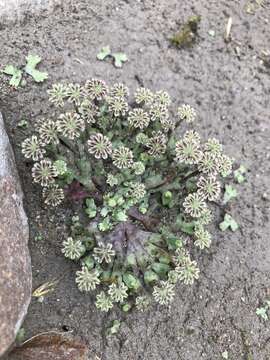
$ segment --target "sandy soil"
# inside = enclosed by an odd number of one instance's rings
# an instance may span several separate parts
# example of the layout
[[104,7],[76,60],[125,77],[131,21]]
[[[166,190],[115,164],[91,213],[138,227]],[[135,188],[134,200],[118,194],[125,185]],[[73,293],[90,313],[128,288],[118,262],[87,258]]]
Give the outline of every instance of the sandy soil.
[[[270,128],[269,117],[270,70],[259,60],[263,50],[269,50],[270,38],[269,28],[270,7],[260,8],[252,15],[245,12],[247,1],[172,0],[140,1],[122,0],[91,2],[87,0],[79,0],[71,4],[70,0],[48,17],[45,11],[40,17],[26,16],[22,22],[1,28],[1,63],[23,64],[25,56],[30,52],[40,54],[44,60],[42,66],[49,71],[49,80],[40,87],[28,79],[27,86],[5,98],[1,106],[15,150],[26,196],[26,207],[31,223],[31,238],[30,243],[33,266],[34,287],[63,275],[54,292],[46,296],[43,304],[33,299],[24,326],[27,336],[51,329],[70,330],[88,341],[94,359],[111,360],[177,360],[222,359],[221,352],[228,351],[229,359],[254,360],[270,360],[270,338],[269,323],[261,321],[255,313],[257,307],[270,298],[269,187]],[[80,293],[73,282],[76,265],[72,265],[61,256],[61,243],[65,235],[65,213],[61,211],[48,213],[41,203],[39,189],[31,183],[30,164],[26,164],[20,155],[19,144],[26,134],[16,126],[23,117],[33,123],[41,116],[50,116],[51,110],[47,100],[46,90],[54,81],[67,80],[79,82],[94,76],[102,78],[108,82],[123,81],[133,89],[142,84],[153,89],[167,89],[175,100],[175,106],[187,101],[199,110],[197,129],[205,136],[216,136],[224,143],[226,152],[249,168],[248,182],[239,187],[240,195],[230,211],[242,228],[236,233],[215,231],[213,246],[200,260],[202,275],[194,287],[178,286],[176,299],[171,309],[156,307],[144,314],[134,311],[124,316],[117,311],[105,316],[96,311],[91,297]],[[179,50],[171,47],[168,39],[191,14],[200,14],[202,18],[198,42],[191,50]],[[108,43],[114,51],[124,51],[130,59],[121,69],[115,69],[110,62],[97,62],[96,53]],[[121,329],[117,335],[109,338],[104,335],[109,320],[122,319]],[[228,15],[233,17],[232,42],[226,44],[222,38]],[[209,30],[215,30],[215,37],[209,35]]]

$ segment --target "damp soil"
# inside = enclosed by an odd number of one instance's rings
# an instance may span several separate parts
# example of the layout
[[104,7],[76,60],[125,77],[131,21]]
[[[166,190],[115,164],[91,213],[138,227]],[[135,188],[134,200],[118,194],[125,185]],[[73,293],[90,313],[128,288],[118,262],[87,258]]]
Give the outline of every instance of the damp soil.
[[[270,297],[270,227],[269,220],[270,182],[269,177],[270,139],[270,72],[261,59],[262,53],[270,49],[270,6],[258,7],[252,15],[246,12],[247,1],[172,0],[140,1],[122,0],[91,2],[87,0],[67,1],[49,14],[45,11],[36,16],[26,14],[22,22],[3,25],[0,30],[1,45],[0,50],[2,64],[10,63],[23,65],[25,56],[30,52],[39,54],[43,58],[42,67],[49,72],[49,79],[42,85],[35,84],[28,77],[26,86],[11,93],[2,100],[1,109],[4,113],[7,127],[15,152],[25,194],[25,207],[29,217],[31,232],[30,243],[34,288],[49,280],[60,279],[53,292],[47,295],[42,303],[33,298],[24,326],[27,337],[48,330],[70,331],[86,340],[91,352],[91,359],[114,360],[177,360],[222,359],[222,352],[228,351],[228,359],[255,360],[270,360],[270,323],[262,321],[256,314],[256,308]],[[66,223],[67,213],[62,210],[47,212],[40,200],[40,188],[31,183],[30,166],[21,156],[19,144],[29,131],[18,127],[19,121],[26,118],[33,127],[39,117],[52,117],[52,109],[48,103],[46,91],[53,82],[66,80],[80,82],[92,77],[102,78],[110,84],[116,81],[126,82],[133,90],[140,84],[155,90],[165,89],[172,95],[176,106],[184,102],[193,105],[200,114],[195,128],[206,137],[215,136],[223,142],[226,152],[249,169],[247,182],[237,187],[240,195],[229,210],[240,225],[240,230],[234,233],[227,231],[223,233],[217,229],[223,212],[215,223],[213,246],[199,257],[201,276],[194,286],[188,287],[181,285],[177,287],[176,298],[170,309],[154,306],[144,314],[134,310],[124,316],[116,309],[108,315],[101,314],[95,309],[93,297],[79,292],[73,280],[77,266],[64,259],[61,253],[61,244],[67,233]],[[197,41],[193,47],[179,50],[171,46],[169,40],[190,15],[202,16]],[[130,60],[121,69],[117,69],[109,62],[96,61],[96,54],[104,45],[110,45],[113,51],[124,51]],[[105,328],[114,318],[122,321],[120,331],[112,337],[105,336]],[[226,43],[223,37],[228,16],[232,16],[233,22],[230,42]]]

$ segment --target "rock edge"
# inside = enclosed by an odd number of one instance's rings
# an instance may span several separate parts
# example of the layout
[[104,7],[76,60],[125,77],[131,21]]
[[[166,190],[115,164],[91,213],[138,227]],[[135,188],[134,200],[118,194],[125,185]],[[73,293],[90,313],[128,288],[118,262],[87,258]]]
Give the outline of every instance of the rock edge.
[[31,261],[28,246],[29,233],[28,220],[23,207],[23,195],[17,170],[13,151],[6,132],[2,115],[0,112],[0,220],[0,320],[0,357],[5,353],[14,341],[17,333],[20,328],[26,314],[31,300],[32,286],[32,282]]

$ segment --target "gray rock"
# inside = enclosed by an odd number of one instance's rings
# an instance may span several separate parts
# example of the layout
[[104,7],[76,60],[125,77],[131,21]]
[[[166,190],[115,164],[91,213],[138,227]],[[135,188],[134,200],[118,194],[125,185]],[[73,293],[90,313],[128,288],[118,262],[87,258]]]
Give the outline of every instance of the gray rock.
[[26,314],[31,299],[32,283],[31,262],[27,244],[29,236],[29,231],[27,218],[22,204],[23,195],[16,167],[14,156],[4,125],[3,119],[0,112],[0,357],[7,350],[14,340]]

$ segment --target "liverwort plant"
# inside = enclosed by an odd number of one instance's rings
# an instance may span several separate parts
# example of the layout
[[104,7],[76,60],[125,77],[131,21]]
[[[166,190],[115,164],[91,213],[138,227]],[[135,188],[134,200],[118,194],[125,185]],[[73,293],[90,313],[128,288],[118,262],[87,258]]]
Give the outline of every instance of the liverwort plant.
[[33,181],[41,186],[45,204],[54,207],[62,203],[76,206],[76,212],[72,218],[69,236],[64,240],[62,252],[67,259],[79,262],[81,266],[76,273],[76,282],[81,292],[95,292],[97,309],[107,312],[117,303],[127,312],[131,304],[144,311],[153,301],[166,306],[174,300],[176,283],[191,285],[198,279],[200,271],[197,262],[192,255],[193,247],[198,249],[197,253],[210,247],[212,239],[207,227],[213,220],[212,207],[219,198],[221,190],[221,180],[232,172],[232,160],[223,153],[221,144],[214,138],[203,141],[198,133],[191,129],[184,132],[182,128],[193,124],[197,117],[195,110],[186,104],[179,107],[176,118],[172,119],[169,112],[171,98],[166,91],[153,92],[145,88],[138,88],[129,103],[129,89],[121,83],[109,87],[101,80],[91,79],[82,86],[77,84],[55,84],[49,91],[49,99],[59,112],[54,118],[44,120],[37,125],[37,132],[23,142],[22,151],[25,157],[34,161],[32,172]]

